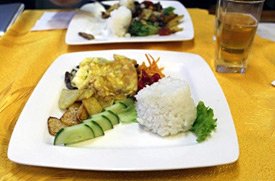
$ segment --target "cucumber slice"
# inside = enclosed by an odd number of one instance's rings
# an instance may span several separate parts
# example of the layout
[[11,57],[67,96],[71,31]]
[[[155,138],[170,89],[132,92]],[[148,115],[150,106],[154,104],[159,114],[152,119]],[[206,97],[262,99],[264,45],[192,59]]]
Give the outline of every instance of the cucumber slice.
[[102,129],[104,131],[108,130],[113,128],[113,126],[110,120],[105,116],[96,116],[98,117],[93,117],[84,121],[84,123],[89,123],[87,122],[93,121],[97,123]]
[[103,136],[104,135],[104,131],[103,130],[100,126],[101,125],[97,125],[99,124],[93,121],[88,121],[84,123],[89,126],[93,131],[95,135],[95,137]]
[[108,130],[113,129],[113,126],[111,122],[107,117],[103,116],[102,117],[94,118],[91,119],[98,124],[103,130],[104,131]]
[[108,112],[108,110],[116,114],[118,114],[125,111],[127,108],[127,106],[126,105],[119,102],[118,102],[114,104],[113,105],[106,108],[105,107],[105,112],[107,110]]
[[97,114],[91,117],[94,118],[101,116],[105,116],[103,117],[106,118],[110,120],[113,126],[118,124],[119,123],[119,119],[117,115],[116,114],[112,112],[107,110],[108,111],[105,111],[101,113]]
[[136,122],[137,114],[135,107],[135,103],[133,99],[128,98],[128,99],[118,101],[110,107],[105,108],[105,111],[92,116],[93,117],[82,122],[84,123],[60,129],[57,133],[54,140],[54,145],[62,144],[67,145],[83,141],[104,135],[104,131],[114,128],[112,127],[117,124],[121,121],[123,123],[127,123]]
[[118,124],[120,122],[119,119],[118,115],[109,110],[105,111],[108,112],[110,117],[112,117],[109,119],[112,119],[112,124],[113,122],[116,123],[112,125],[114,125]]
[[129,107],[126,111],[119,114],[118,115],[119,119],[121,123],[130,123],[138,121],[136,120],[137,118],[137,113],[135,107],[136,106],[131,106],[133,107]]
[[72,126],[64,128],[63,128],[57,132],[57,133],[54,140],[54,145],[65,144],[63,145],[76,143],[78,142],[83,141],[90,139],[95,138],[95,136],[93,131],[90,127],[85,124],[80,124]]
[[132,98],[129,98],[125,99],[116,101],[116,103],[120,103],[124,105],[126,105],[124,106],[128,108],[129,107],[133,107],[131,106],[135,105],[135,103],[133,99]]

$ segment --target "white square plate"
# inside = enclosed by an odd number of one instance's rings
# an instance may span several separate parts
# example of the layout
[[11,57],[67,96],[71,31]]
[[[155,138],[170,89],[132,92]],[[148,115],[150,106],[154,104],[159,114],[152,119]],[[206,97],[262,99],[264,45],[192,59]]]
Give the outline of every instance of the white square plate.
[[[8,152],[8,158],[13,161],[22,164],[38,166],[76,169],[91,170],[104,170],[113,171],[124,170],[130,171],[153,170],[177,169],[212,166],[231,163],[237,160],[239,155],[239,150],[237,138],[234,125],[228,105],[223,93],[216,79],[205,61],[199,56],[194,54],[166,51],[144,50],[107,50],[105,51],[97,51],[73,53],[62,55],[55,61],[45,73],[26,104],[15,126],[10,142]],[[183,79],[189,82],[193,98],[196,103],[200,100],[204,101],[206,105],[214,109],[215,116],[218,120],[216,130],[209,139],[201,143],[196,143],[196,137],[190,132],[180,134],[176,136],[163,138],[145,131],[139,127],[137,123],[129,124],[119,124],[113,129],[106,132],[105,136],[74,145],[73,147],[57,146],[53,146],[53,137],[49,135],[47,127],[47,119],[50,115],[59,117],[63,114],[58,108],[58,99],[62,88],[64,88],[64,73],[77,65],[86,57],[92,57],[97,56],[112,59],[112,54],[120,54],[135,59],[140,63],[146,59],[143,53],[149,53],[155,58],[160,57],[159,65],[165,67],[165,74]]]
[[[107,34],[105,34],[98,36],[93,40],[88,40],[83,38],[78,35],[79,32],[89,32],[90,27],[93,22],[92,20],[94,17],[82,11],[77,11],[75,15],[71,21],[67,30],[66,37],[66,44],[71,45],[99,44],[114,43],[149,42],[177,41],[181,41],[190,40],[194,38],[194,31],[192,21],[190,16],[187,10],[180,2],[176,1],[160,1],[161,5],[165,7],[171,6],[175,8],[175,13],[180,15],[184,15],[183,22],[179,26],[183,28],[183,31],[178,32],[167,36],[162,36],[156,35],[141,37],[118,37]],[[105,1],[102,3],[109,4],[113,4],[119,1]],[[158,2],[157,0],[152,2]]]

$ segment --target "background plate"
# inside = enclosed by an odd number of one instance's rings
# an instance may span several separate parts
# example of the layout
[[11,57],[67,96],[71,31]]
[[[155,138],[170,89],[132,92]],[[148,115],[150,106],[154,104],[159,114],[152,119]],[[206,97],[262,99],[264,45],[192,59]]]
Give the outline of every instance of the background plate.
[[[93,40],[87,40],[79,36],[78,33],[79,32],[87,31],[91,22],[92,17],[86,13],[80,10],[76,14],[71,21],[67,30],[66,37],[66,44],[73,45],[97,44],[112,43],[119,43],[142,42],[152,42],[175,41],[181,41],[190,40],[194,38],[194,31],[192,21],[190,16],[187,10],[180,2],[176,1],[160,1],[163,7],[171,6],[175,8],[175,13],[180,15],[184,15],[183,22],[179,26],[183,28],[183,31],[178,32],[167,36],[161,36],[157,35],[142,37],[116,37],[108,35],[104,36],[97,37]],[[113,4],[119,1],[104,1],[103,3],[109,4]],[[152,2],[158,2],[157,0]]]
[[[226,100],[222,91],[217,81],[206,62],[199,56],[194,54],[165,51],[143,50],[108,50],[104,51],[96,51],[65,54],[59,57],[47,70],[30,97],[23,110],[15,126],[10,142],[8,150],[8,158],[13,161],[21,164],[50,167],[91,170],[106,170],[113,171],[124,170],[130,171],[153,170],[178,169],[210,166],[231,163],[237,160],[239,155],[239,150],[237,138],[231,114]],[[209,139],[201,143],[197,143],[195,136],[191,133],[180,134],[173,137],[163,138],[145,131],[140,128],[137,123],[129,124],[120,124],[113,129],[106,132],[105,136],[74,145],[73,147],[53,146],[53,137],[49,135],[47,128],[47,117],[54,116],[60,117],[62,113],[57,106],[60,93],[62,88],[64,88],[64,72],[73,68],[86,57],[92,57],[97,56],[112,59],[112,54],[120,54],[135,59],[140,63],[146,59],[143,53],[149,53],[155,58],[160,57],[159,65],[165,67],[165,74],[182,79],[189,82],[193,98],[196,103],[200,100],[204,101],[206,105],[214,109],[215,115],[218,120],[217,125],[217,129]]]

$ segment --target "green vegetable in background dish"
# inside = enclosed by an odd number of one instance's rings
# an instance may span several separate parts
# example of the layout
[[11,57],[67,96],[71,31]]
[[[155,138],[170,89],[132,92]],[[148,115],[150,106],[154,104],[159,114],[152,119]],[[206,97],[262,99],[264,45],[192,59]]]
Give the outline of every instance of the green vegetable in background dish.
[[207,139],[208,136],[210,136],[211,132],[214,131],[217,125],[217,119],[214,119],[214,113],[212,108],[206,107],[202,101],[200,101],[197,106],[197,117],[190,131],[192,131],[197,137],[197,141],[200,142],[201,142]]
[[145,22],[147,23],[142,23],[141,21],[135,20],[131,23],[131,24],[128,31],[132,36],[145,36],[157,34],[159,30],[159,27],[158,26],[154,26],[153,23]]
[[163,12],[163,15],[167,16],[171,14],[172,14],[175,9],[176,8],[169,6],[171,7],[164,8],[162,14]]

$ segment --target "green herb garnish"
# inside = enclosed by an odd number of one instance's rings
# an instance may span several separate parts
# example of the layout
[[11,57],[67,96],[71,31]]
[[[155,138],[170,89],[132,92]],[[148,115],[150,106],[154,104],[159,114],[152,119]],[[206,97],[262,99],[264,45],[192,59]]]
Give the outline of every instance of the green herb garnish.
[[216,128],[217,124],[216,125],[217,119],[214,119],[214,113],[212,108],[206,107],[202,101],[200,101],[197,106],[197,117],[190,131],[192,131],[197,137],[197,142],[201,142],[207,139],[208,135],[209,137],[211,133]]
[[152,23],[149,22],[143,23],[137,20],[134,20],[131,24],[128,31],[132,36],[145,36],[157,34],[159,30],[159,28]]
[[172,12],[176,9],[175,8],[170,6],[171,7],[164,8],[163,11],[163,15],[166,15],[167,16],[171,14],[172,13],[174,13]]

